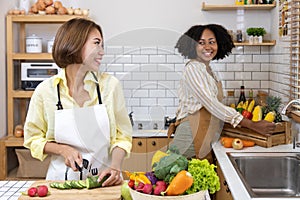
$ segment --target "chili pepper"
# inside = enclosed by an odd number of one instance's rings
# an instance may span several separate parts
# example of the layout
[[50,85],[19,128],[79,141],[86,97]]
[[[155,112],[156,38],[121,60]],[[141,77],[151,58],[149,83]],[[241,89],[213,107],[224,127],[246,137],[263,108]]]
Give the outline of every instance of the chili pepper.
[[131,173],[127,171],[125,171],[126,175],[130,178],[128,179],[135,181],[135,183],[143,182],[141,183],[145,184],[151,184],[151,182],[147,177],[145,174],[145,172],[135,172]]
[[193,182],[193,178],[191,174],[187,171],[186,170],[182,170],[175,176],[167,188],[167,190],[163,193],[166,193],[167,196],[174,196],[183,194],[184,192],[192,186]]

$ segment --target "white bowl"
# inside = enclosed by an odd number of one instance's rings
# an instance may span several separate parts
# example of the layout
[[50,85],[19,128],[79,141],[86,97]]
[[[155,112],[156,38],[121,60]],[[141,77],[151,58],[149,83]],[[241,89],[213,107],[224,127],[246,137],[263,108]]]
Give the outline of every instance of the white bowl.
[[173,196],[161,196],[145,194],[137,191],[130,188],[130,193],[132,197],[133,200],[163,200],[167,199],[178,200],[205,200],[210,198],[206,198],[206,195],[208,195],[207,191],[202,191],[195,193],[187,195]]

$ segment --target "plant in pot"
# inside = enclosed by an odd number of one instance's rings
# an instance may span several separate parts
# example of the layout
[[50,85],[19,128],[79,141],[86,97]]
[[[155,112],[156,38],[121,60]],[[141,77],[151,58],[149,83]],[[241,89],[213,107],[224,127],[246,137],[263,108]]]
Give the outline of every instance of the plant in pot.
[[250,27],[249,29],[248,27],[246,31],[249,37],[249,43],[253,44],[254,42],[254,44],[258,43],[262,43],[263,39],[263,37],[266,33],[266,30],[264,28],[260,27]]

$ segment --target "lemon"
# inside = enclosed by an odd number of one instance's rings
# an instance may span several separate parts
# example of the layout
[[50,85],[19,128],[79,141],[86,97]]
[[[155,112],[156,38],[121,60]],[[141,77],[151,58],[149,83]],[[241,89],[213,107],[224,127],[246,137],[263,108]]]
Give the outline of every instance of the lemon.
[[158,150],[159,151],[156,151],[152,158],[151,166],[153,166],[153,164],[160,161],[160,159],[168,155],[168,154],[162,151]]

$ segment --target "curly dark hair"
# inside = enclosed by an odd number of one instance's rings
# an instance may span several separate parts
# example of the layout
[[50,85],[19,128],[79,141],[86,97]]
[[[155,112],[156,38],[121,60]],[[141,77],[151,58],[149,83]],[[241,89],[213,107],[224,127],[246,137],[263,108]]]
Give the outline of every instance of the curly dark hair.
[[233,41],[232,42],[232,37],[224,27],[220,25],[216,24],[208,24],[206,25],[197,25],[193,26],[186,32],[180,37],[175,47],[176,48],[177,48],[179,53],[186,58],[190,59],[194,59],[197,58],[196,46],[201,37],[204,30],[207,29],[211,30],[214,34],[215,35],[218,47],[218,50],[216,56],[212,59],[215,60],[222,59],[229,55],[234,47],[235,47]]

